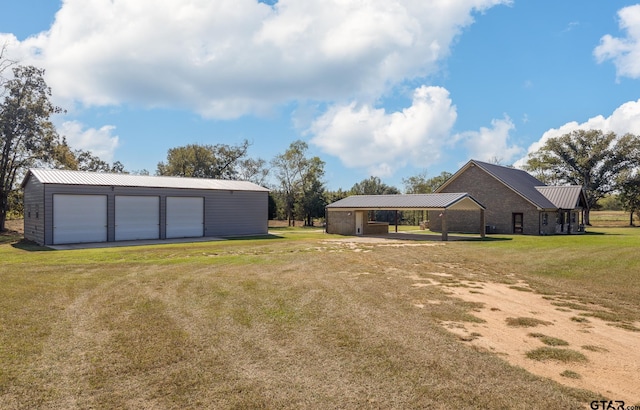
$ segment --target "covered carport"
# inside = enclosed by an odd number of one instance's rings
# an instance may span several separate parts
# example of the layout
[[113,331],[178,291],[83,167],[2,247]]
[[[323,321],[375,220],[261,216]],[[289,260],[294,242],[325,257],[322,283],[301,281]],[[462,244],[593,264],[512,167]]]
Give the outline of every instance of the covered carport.
[[[438,211],[442,221],[442,241],[448,241],[447,218],[454,217],[456,211],[478,211],[478,225],[481,238],[485,236],[485,207],[467,193],[439,193],[435,194],[378,195],[353,195],[335,202],[326,207],[326,232],[347,235],[354,235],[379,234],[384,233],[381,229],[364,221],[364,213],[370,211]],[[396,219],[396,233],[397,231],[397,217]],[[388,234],[388,224],[386,229]]]

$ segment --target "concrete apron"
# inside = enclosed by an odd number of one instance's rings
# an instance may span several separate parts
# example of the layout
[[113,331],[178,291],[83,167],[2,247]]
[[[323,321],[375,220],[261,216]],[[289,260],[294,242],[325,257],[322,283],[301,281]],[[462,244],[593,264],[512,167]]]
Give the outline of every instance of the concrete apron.
[[72,244],[50,245],[46,247],[57,250],[95,249],[102,248],[123,247],[134,246],[157,245],[170,244],[206,242],[222,241],[227,239],[215,237],[198,237],[196,238],[176,238],[168,239],[146,240],[117,241],[111,242],[82,243]]

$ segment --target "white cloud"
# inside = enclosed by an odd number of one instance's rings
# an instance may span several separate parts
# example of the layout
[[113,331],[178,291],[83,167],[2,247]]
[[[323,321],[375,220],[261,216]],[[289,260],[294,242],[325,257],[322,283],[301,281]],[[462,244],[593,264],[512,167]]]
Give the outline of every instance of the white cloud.
[[128,104],[150,107],[177,107],[191,109],[209,117],[228,118],[267,111],[275,105],[291,101],[339,101],[349,98],[365,98],[370,102],[401,80],[433,74],[442,59],[448,56],[452,42],[464,27],[473,23],[473,12],[481,12],[500,4],[508,4],[511,0],[458,0],[436,1],[412,0],[281,0],[272,6],[253,0],[155,0],[118,1],[96,0],[64,0],[51,29],[20,42],[13,38],[11,42],[12,53],[24,63],[37,65],[47,69],[47,80],[60,104],[69,107],[73,101],[89,106]]
[[624,76],[632,78],[640,78],[640,4],[622,8],[618,13],[620,19],[619,24],[620,28],[626,32],[626,38],[617,38],[607,34],[601,38],[600,45],[595,48],[594,54],[598,62],[602,63],[607,60],[612,60],[616,67],[617,76]]
[[516,145],[509,145],[510,132],[516,128],[510,118],[506,117],[500,120],[495,119],[491,122],[492,128],[481,127],[479,131],[467,131],[455,136],[454,140],[459,141],[466,147],[470,158],[486,161],[495,159],[499,159],[501,162],[510,163],[515,157],[523,152],[523,148]]
[[[545,144],[548,139],[555,138],[579,129],[588,130],[600,129],[605,133],[613,132],[620,136],[629,133],[636,135],[640,135],[640,99],[637,101],[630,101],[618,107],[608,118],[601,115],[588,119],[585,123],[579,123],[575,121],[567,123],[558,128],[551,129],[545,132],[539,140],[529,146],[527,151],[527,155],[537,151]],[[527,157],[525,156],[517,161],[515,165],[520,167],[526,163]]]
[[65,137],[69,146],[73,149],[80,149],[85,151],[89,151],[103,160],[109,162],[113,161],[115,151],[119,144],[119,137],[112,134],[116,127],[107,125],[98,129],[92,128],[85,129],[84,125],[77,121],[67,121],[57,128],[60,135]]
[[333,106],[312,124],[308,132],[314,135],[311,141],[326,153],[338,157],[345,166],[353,168],[367,168],[372,175],[381,176],[391,175],[395,170],[411,163],[423,168],[437,161],[443,146],[447,144],[451,129],[456,119],[456,108],[452,104],[448,91],[444,88],[422,86],[414,91],[412,105],[399,112],[388,113],[383,109],[377,109],[369,105],[359,105],[355,103]]

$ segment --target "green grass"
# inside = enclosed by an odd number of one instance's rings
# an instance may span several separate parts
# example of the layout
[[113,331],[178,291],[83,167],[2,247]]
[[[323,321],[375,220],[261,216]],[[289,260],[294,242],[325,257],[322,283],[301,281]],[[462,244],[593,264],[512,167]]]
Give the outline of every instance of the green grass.
[[[640,284],[635,277],[640,229],[599,229],[597,234],[569,237],[500,236],[499,240],[451,242],[443,246],[415,243],[420,247],[398,247],[331,241],[337,237],[306,228],[276,228],[265,238],[239,238],[230,241],[65,251],[52,251],[19,241],[17,235],[0,237],[0,408],[362,408],[431,408],[454,407],[508,408],[523,402],[532,408],[579,408],[595,396],[591,393],[573,390],[506,364],[501,358],[468,345],[442,327],[441,321],[480,321],[473,314],[479,305],[452,298],[443,286],[414,287],[413,277],[431,277],[429,272],[446,272],[451,278],[436,276],[441,282],[527,282],[534,291],[580,308],[580,313],[589,313],[619,325],[640,320]],[[566,349],[538,351],[534,356],[550,358],[575,356]],[[528,323],[532,318],[514,318]]]

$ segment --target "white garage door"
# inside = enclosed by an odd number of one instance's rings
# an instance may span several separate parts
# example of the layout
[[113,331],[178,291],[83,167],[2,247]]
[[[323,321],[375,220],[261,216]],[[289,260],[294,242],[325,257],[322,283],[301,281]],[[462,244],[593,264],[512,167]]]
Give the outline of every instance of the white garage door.
[[53,243],[57,244],[91,242],[107,242],[107,197],[103,195],[77,195],[55,194],[53,197]]
[[200,237],[204,236],[204,197],[166,197],[166,238],[196,237]]
[[115,196],[115,241],[127,240],[150,239],[159,239],[159,234],[160,212],[159,210],[160,198],[156,196]]

